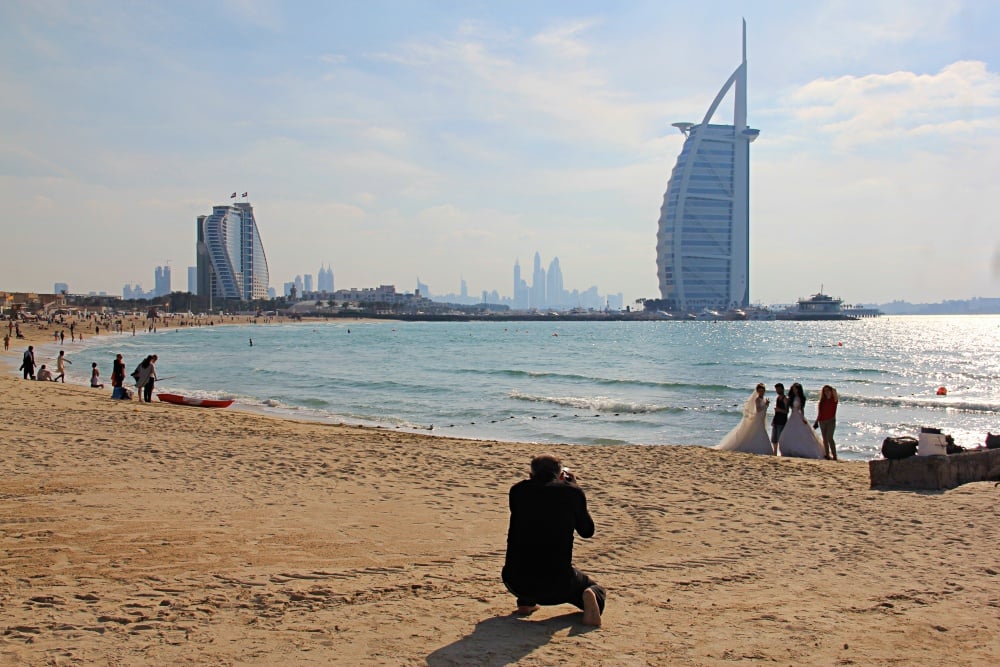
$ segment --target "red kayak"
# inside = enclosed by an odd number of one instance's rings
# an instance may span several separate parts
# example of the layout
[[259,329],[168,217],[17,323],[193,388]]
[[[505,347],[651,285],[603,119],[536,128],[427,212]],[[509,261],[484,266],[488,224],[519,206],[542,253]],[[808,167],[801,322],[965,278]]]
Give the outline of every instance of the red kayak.
[[204,399],[175,394],[163,393],[158,393],[157,395],[160,401],[176,404],[200,407],[223,408],[230,406],[236,399]]

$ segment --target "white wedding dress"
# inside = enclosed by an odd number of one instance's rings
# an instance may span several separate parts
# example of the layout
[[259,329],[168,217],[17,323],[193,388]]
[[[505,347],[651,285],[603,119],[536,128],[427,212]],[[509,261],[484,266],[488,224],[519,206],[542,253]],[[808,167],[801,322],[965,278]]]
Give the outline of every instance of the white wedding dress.
[[778,456],[814,459],[823,459],[825,455],[825,449],[822,441],[819,436],[804,419],[801,403],[796,397],[790,410],[786,424],[780,435],[778,445]]
[[725,451],[735,451],[747,453],[772,455],[774,451],[766,429],[765,421],[769,402],[765,398],[759,397],[755,391],[743,406],[743,417],[740,423],[731,430],[714,449]]

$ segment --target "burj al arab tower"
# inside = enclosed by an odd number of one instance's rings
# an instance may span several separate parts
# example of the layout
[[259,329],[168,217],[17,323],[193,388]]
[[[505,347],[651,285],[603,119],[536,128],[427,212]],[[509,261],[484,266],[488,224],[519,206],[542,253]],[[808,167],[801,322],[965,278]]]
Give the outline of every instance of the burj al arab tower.
[[[657,240],[657,267],[662,306],[668,310],[679,311],[723,310],[748,306],[749,300],[749,144],[755,140],[760,130],[747,128],[747,94],[746,25],[743,21],[742,61],[719,91],[700,123],[680,122],[673,124],[687,137],[667,185],[658,225]],[[732,125],[712,124],[712,119],[719,106],[731,89],[734,94],[734,117]]]

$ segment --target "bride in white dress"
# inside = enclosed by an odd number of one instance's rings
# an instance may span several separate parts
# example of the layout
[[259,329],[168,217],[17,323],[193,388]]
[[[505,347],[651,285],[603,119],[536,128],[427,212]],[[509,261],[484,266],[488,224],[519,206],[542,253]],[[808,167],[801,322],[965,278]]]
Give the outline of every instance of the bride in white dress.
[[809,425],[804,416],[805,395],[800,383],[794,383],[789,391],[790,409],[786,424],[780,435],[778,445],[778,456],[816,459],[823,459],[825,455],[825,449],[822,441]]
[[766,390],[764,384],[758,384],[754,392],[743,406],[743,417],[740,423],[731,430],[714,449],[726,451],[737,451],[747,453],[772,455],[774,451],[767,432],[765,423],[769,400],[763,396]]

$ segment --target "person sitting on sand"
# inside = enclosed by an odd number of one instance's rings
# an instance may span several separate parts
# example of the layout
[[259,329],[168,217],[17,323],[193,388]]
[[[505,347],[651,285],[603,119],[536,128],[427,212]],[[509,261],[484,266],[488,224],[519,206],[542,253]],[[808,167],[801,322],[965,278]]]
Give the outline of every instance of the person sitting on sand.
[[46,365],[42,364],[37,374],[36,380],[41,381],[55,381],[52,372],[46,368]]
[[104,384],[100,382],[100,374],[96,362],[92,362],[92,368],[91,381],[90,386],[93,388],[104,388]]
[[572,565],[574,531],[584,538],[593,537],[596,527],[588,511],[584,492],[578,485],[575,475],[563,467],[559,459],[551,455],[539,455],[532,460],[530,478],[514,484],[509,493],[510,519],[505,564],[502,570],[502,582],[517,599],[517,614],[528,615],[538,610],[538,605],[572,604],[583,610],[583,624],[600,627],[606,599],[605,589],[587,575]]

